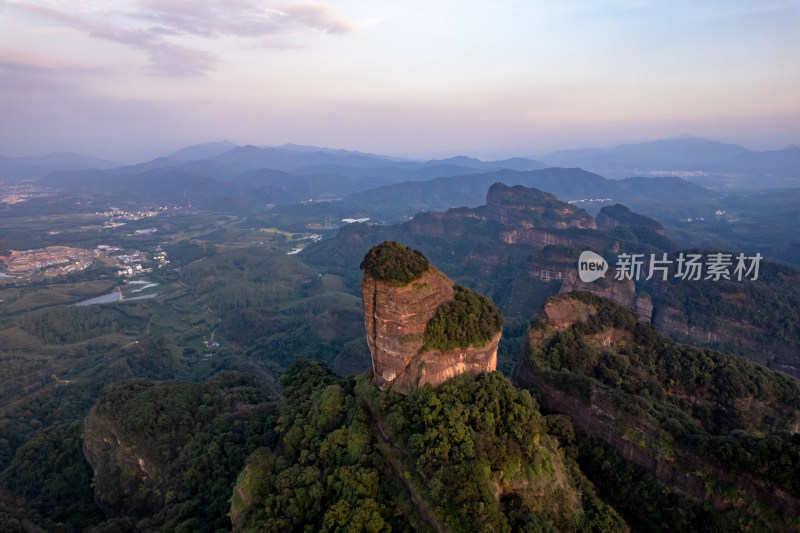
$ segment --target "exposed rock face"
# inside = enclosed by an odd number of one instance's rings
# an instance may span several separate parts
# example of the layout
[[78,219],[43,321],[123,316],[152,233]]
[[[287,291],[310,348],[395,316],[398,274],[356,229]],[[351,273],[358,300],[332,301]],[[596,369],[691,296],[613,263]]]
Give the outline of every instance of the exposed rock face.
[[567,273],[559,293],[575,291],[587,291],[612,300],[623,305],[630,307],[636,310],[642,320],[650,322],[653,311],[653,306],[649,298],[637,296],[634,281],[629,279],[621,280],[614,279],[615,271],[610,269],[602,279],[588,283],[583,281],[579,278],[577,269],[572,268]]
[[616,227],[637,227],[649,229],[655,231],[658,235],[663,235],[664,231],[663,226],[657,221],[648,217],[634,213],[627,207],[620,204],[603,207],[595,219],[597,225],[597,229],[604,231],[611,230]]
[[501,336],[500,331],[485,345],[477,347],[471,345],[442,351],[435,349],[423,351],[425,330],[441,305],[453,300],[455,293],[454,282],[433,266],[429,267],[418,279],[401,286],[391,281],[377,280],[366,271],[361,285],[367,340],[371,354],[375,383],[382,387],[390,384],[397,390],[404,391],[428,383],[435,386],[457,375],[468,372],[474,375],[484,372],[491,372],[496,368],[498,344]]
[[535,189],[519,186],[509,187],[501,183],[497,183],[492,186],[487,194],[486,204],[489,217],[503,224],[523,229],[538,228],[564,229],[569,228],[596,229],[595,221],[587,212],[568,203],[559,201],[554,195]]
[[[569,416],[574,424],[593,437],[604,440],[627,460],[645,469],[672,488],[687,492],[710,503],[721,510],[738,506],[707,488],[706,481],[712,476],[751,497],[784,512],[795,513],[800,507],[800,500],[780,486],[772,485],[770,480],[728,470],[723,463],[678,445],[673,448],[672,456],[664,455],[663,450],[642,444],[647,440],[660,439],[664,428],[648,416],[637,416],[612,403],[601,389],[589,386],[584,397],[577,386],[571,390],[562,385],[566,382],[557,378],[564,372],[536,368],[527,355],[532,347],[544,345],[555,331],[562,331],[586,320],[598,311],[594,306],[578,298],[560,298],[545,301],[540,317],[548,329],[529,329],[523,353],[513,371],[513,381],[520,387],[536,387],[545,405],[550,409]],[[596,343],[614,351],[620,342],[630,342],[631,333],[613,327],[584,338],[590,343]],[[759,410],[759,402],[752,397],[736,401],[744,405],[743,410]],[[703,399],[670,391],[669,395],[703,405]]]
[[423,337],[428,322],[433,316],[440,305],[452,299],[454,295],[454,283],[436,268],[432,268],[418,279],[402,287],[396,287],[392,282],[376,280],[366,273],[361,285],[368,344],[371,352],[376,383],[382,385],[393,381],[406,370],[409,363],[418,353],[423,345]]
[[[94,474],[93,484],[96,501],[101,508],[118,512],[127,512],[135,506],[153,507],[157,505],[156,498],[150,496],[162,481],[162,466],[157,464],[141,449],[131,443],[116,426],[113,421],[95,406],[85,419],[83,433],[83,454],[92,467]],[[146,487],[151,490],[140,492],[139,487]]]
[[521,186],[508,187],[501,183],[495,183],[487,193],[486,206],[487,217],[504,225],[500,235],[501,240],[509,244],[524,243],[540,249],[550,245],[566,245],[578,243],[603,250],[608,244],[608,239],[596,232],[588,231],[573,233],[565,233],[558,230],[595,230],[597,227],[593,218],[587,212],[568,203],[560,201],[553,195],[542,191]]

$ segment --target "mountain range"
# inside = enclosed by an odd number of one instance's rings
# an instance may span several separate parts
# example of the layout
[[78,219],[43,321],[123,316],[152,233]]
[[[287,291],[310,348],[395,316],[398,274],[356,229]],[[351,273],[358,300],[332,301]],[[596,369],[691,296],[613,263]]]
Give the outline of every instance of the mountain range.
[[[177,167],[195,162],[189,169],[197,169],[196,162],[206,162],[214,177],[226,181],[246,171],[260,169],[279,170],[299,175],[329,174],[358,178],[371,178],[379,185],[390,183],[502,170],[528,171],[550,167],[577,167],[614,179],[640,175],[653,176],[671,175],[685,177],[699,184],[719,188],[737,188],[744,189],[798,186],[797,170],[800,165],[800,148],[792,146],[772,151],[755,151],[736,145],[693,137],[621,145],[609,149],[591,148],[554,152],[537,159],[517,157],[498,161],[483,161],[465,156],[419,161],[353,151],[288,144],[278,147],[239,146],[229,141],[215,142],[191,146],[156,159],[159,165]],[[38,179],[54,172],[67,171],[55,181],[69,181],[82,171],[90,169],[106,170],[121,166],[110,161],[73,154],[51,154],[40,157],[0,157],[0,178]]]

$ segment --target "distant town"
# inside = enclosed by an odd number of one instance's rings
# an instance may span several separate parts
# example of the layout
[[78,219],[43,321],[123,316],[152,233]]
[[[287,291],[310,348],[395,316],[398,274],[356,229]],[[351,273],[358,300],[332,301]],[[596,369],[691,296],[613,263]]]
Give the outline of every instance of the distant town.
[[[161,268],[169,264],[166,252],[158,248],[152,253],[137,251],[130,254],[114,256],[114,253],[121,251],[118,247],[106,245],[99,245],[93,250],[61,246],[52,246],[44,248],[12,252],[9,256],[0,256],[0,263],[4,263],[6,267],[5,277],[29,279],[37,277],[51,278],[85,270],[98,261],[108,266],[118,265],[117,275],[131,277],[144,273],[152,272],[154,267]],[[153,263],[152,267],[144,267],[143,263]]]

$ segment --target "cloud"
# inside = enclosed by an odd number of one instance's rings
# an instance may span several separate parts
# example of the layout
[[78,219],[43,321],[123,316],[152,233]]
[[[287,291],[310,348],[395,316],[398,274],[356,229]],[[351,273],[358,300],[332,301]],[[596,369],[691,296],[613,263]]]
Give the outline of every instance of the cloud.
[[353,31],[354,25],[336,13],[328,4],[312,1],[291,2],[275,0],[212,0],[201,2],[182,0],[136,0],[124,11],[81,11],[60,9],[39,3],[25,2],[13,2],[6,4],[28,13],[60,22],[91,37],[112,41],[147,53],[148,67],[152,73],[170,76],[192,76],[204,74],[214,69],[220,62],[220,58],[213,53],[173,42],[180,38],[207,39],[232,37],[257,41],[259,45],[277,49],[286,49],[296,47],[289,43],[269,39],[274,36],[309,30],[335,34],[343,34]]
[[207,37],[235,36],[257,38],[273,34],[306,29],[318,30],[328,33],[341,34],[353,31],[354,25],[339,15],[327,4],[312,1],[292,2],[269,0],[211,0],[203,2],[189,2],[182,0],[140,0],[136,5],[139,9],[135,16],[159,24],[164,31]]
[[23,72],[38,73],[58,73],[81,74],[102,74],[107,72],[107,68],[84,63],[59,60],[47,57],[18,53],[12,50],[6,50],[0,49],[0,70]]

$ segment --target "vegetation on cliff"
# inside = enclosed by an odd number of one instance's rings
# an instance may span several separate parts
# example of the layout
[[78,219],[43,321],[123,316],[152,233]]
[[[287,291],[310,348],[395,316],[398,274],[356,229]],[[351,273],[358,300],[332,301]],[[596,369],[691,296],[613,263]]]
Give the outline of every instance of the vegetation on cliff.
[[711,504],[680,490],[672,491],[649,472],[627,460],[601,439],[593,438],[574,427],[568,417],[558,414],[550,414],[545,417],[549,432],[557,437],[566,454],[575,458],[582,472],[591,479],[597,490],[610,505],[621,514],[634,531],[671,533],[675,531],[688,532],[727,531],[763,531],[764,525],[738,508],[718,509]]
[[394,441],[404,450],[401,459],[411,476],[411,481],[435,508],[437,520],[448,531],[549,531],[554,530],[599,531],[625,531],[627,527],[614,510],[598,499],[591,486],[569,461],[565,462],[555,440],[548,434],[537,404],[526,391],[517,389],[499,373],[493,372],[477,376],[461,375],[435,388],[425,387],[405,396],[382,393],[377,399],[379,413]]
[[227,499],[232,486],[248,455],[260,446],[272,443],[272,429],[275,423],[275,413],[269,397],[255,379],[231,372],[218,375],[202,384],[178,382],[160,384],[145,380],[131,380],[118,383],[103,390],[97,404],[85,422],[84,450],[95,471],[93,482],[95,498],[110,518],[135,523],[138,530],[183,531],[215,531],[229,526]]
[[[715,464],[717,469],[703,467],[691,475],[708,477],[708,490],[725,500],[770,498],[741,492],[724,479],[726,472],[752,477],[781,487],[796,497],[800,495],[800,436],[794,432],[800,419],[800,382],[794,378],[765,368],[738,356],[673,343],[650,325],[638,321],[634,312],[609,300],[587,293],[570,293],[549,299],[546,304],[552,309],[573,310],[573,323],[564,329],[554,329],[540,317],[531,323],[528,362],[538,376],[565,392],[586,402],[606,402],[618,410],[622,418],[615,424],[620,434],[653,456],[693,468],[703,464]],[[748,500],[753,513],[761,513],[763,508],[756,502]],[[769,522],[772,517],[759,515]]]
[[522,222],[535,228],[561,228],[569,226],[584,227],[594,227],[594,219],[584,210],[562,201],[552,194],[536,188],[531,188],[520,185],[508,186],[502,183],[494,183],[487,193],[487,205],[490,212],[500,209],[507,212],[502,217],[510,216],[517,222]]
[[405,285],[421,277],[429,268],[429,263],[426,257],[420,252],[392,241],[385,241],[380,244],[371,248],[359,266],[367,274],[376,280],[392,282],[398,285]]
[[350,531],[412,531],[411,523],[403,516],[402,507],[393,500],[400,488],[399,482],[392,480],[383,457],[378,450],[366,413],[354,393],[355,378],[337,378],[320,362],[305,361],[293,365],[281,378],[285,399],[276,429],[280,437],[275,446],[261,448],[251,455],[233,490],[230,512],[235,531],[335,531],[348,526]]
[[465,374],[434,389],[427,386],[407,396],[377,391],[368,375],[357,378],[337,378],[318,362],[302,362],[291,367],[281,379],[287,399],[277,427],[281,438],[275,447],[259,449],[249,458],[232,494],[231,511],[235,531],[389,531],[427,531],[437,528],[449,531],[550,531],[554,528],[584,531],[619,531],[626,526],[614,511],[600,501],[580,473],[564,466],[555,438],[547,436],[536,404],[526,391],[519,391],[498,373],[483,374],[476,379]]
[[[723,338],[711,347],[748,355],[766,364],[771,362],[771,355],[778,354],[778,359],[800,368],[800,290],[800,275],[796,269],[763,260],[760,264],[758,281],[700,281],[689,283],[673,280],[663,298],[664,305],[677,312],[677,316],[689,326],[719,332],[724,329],[730,330],[745,342]],[[705,253],[702,249],[692,252]]]
[[[69,531],[80,531],[101,521],[104,516],[95,503],[91,485],[92,479],[92,470],[82,454],[81,422],[74,422],[50,427],[38,433],[19,449],[9,467],[0,476],[3,486],[25,498],[27,510],[56,523],[60,523]],[[1,531],[9,530],[0,526]]]
[[613,205],[605,206],[601,209],[596,218],[598,225],[605,219],[610,219],[612,227],[616,222],[616,224],[629,227],[641,227],[656,230],[663,230],[662,224],[655,220],[646,216],[631,211],[627,206],[620,204]]
[[436,349],[445,351],[460,347],[482,347],[501,331],[503,326],[503,319],[501,311],[487,298],[460,285],[456,285],[453,299],[441,305],[428,323],[424,335],[424,344],[421,351]]

